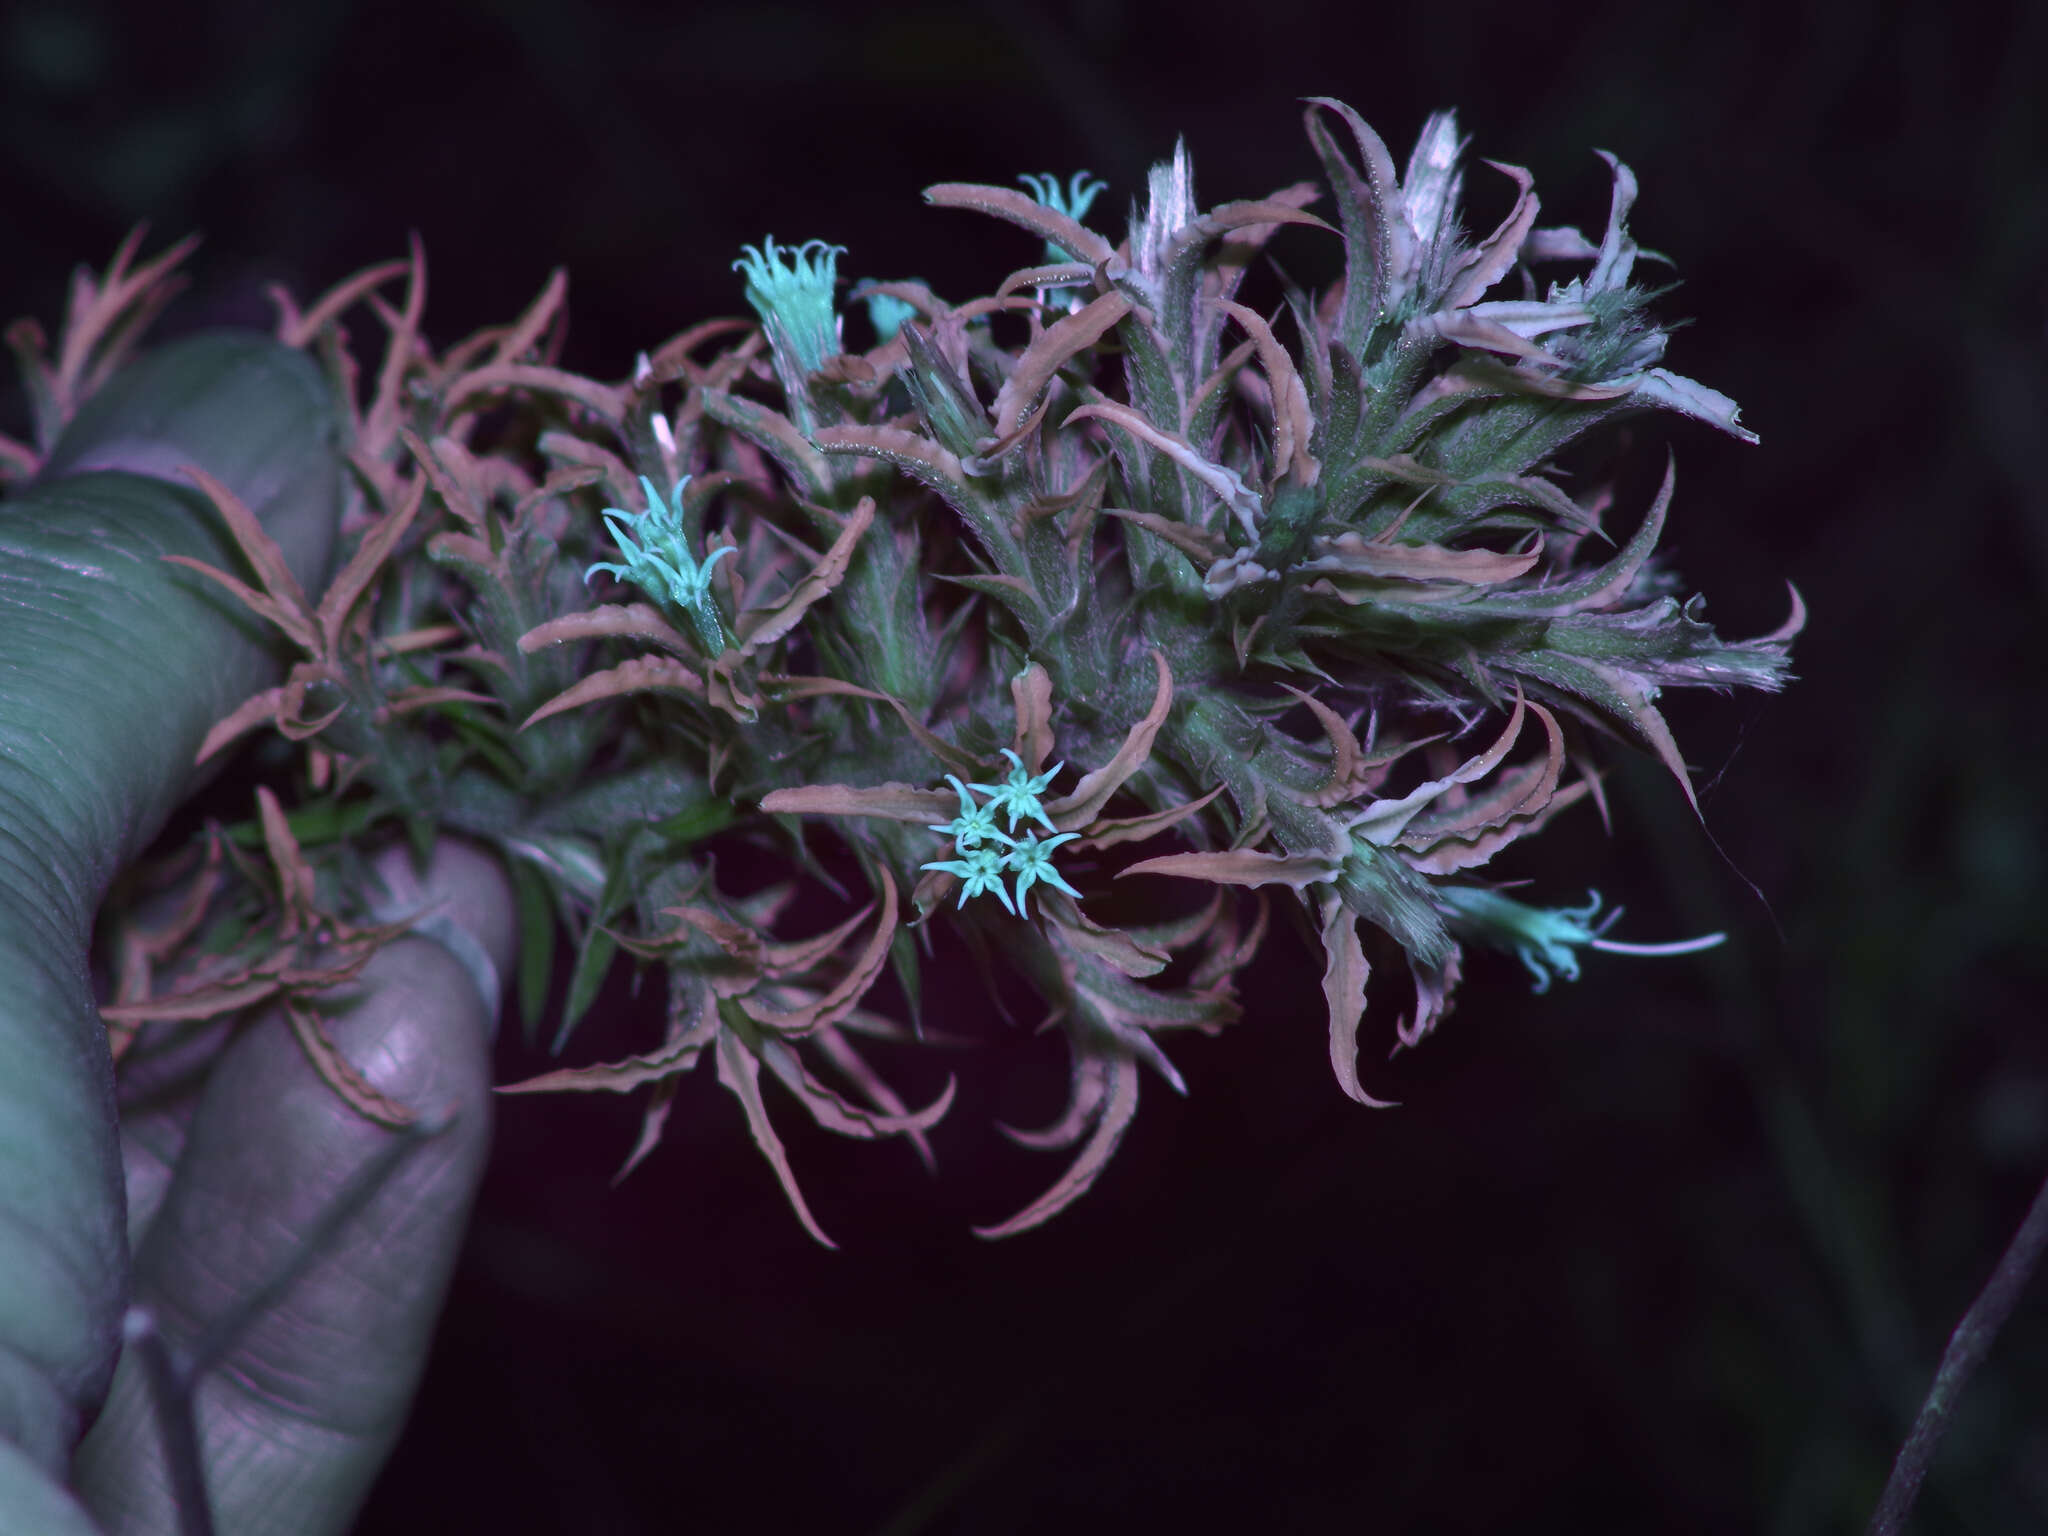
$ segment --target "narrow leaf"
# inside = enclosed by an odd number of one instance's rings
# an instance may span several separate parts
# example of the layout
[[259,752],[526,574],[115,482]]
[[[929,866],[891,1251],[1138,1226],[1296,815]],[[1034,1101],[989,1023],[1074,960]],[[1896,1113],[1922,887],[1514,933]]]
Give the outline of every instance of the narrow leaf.
[[317,1015],[310,1008],[288,1002],[284,1009],[293,1034],[316,1072],[342,1099],[366,1119],[390,1129],[404,1129],[417,1121],[416,1111],[383,1093],[345,1056],[326,1033]]
[[755,1144],[770,1164],[801,1224],[816,1241],[829,1249],[837,1246],[821,1229],[805,1203],[782,1144],[769,1119],[759,1089],[760,1062],[730,1029],[719,1033],[715,1052],[719,1081],[738,1099],[745,1113]]
[[1225,885],[1254,886],[1282,884],[1295,889],[1334,879],[1338,868],[1332,860],[1317,855],[1290,855],[1241,849],[1225,851],[1205,851],[1160,856],[1135,863],[1118,872],[1116,878],[1148,873],[1203,880]]
[[741,1010],[764,1028],[787,1034],[796,1034],[833,1024],[853,1008],[872,985],[886,962],[898,915],[898,898],[895,883],[886,869],[881,870],[882,904],[868,947],[855,958],[842,980],[812,1003],[786,1011],[772,1008],[749,996],[738,999]]
[[1011,433],[1020,425],[1045,386],[1069,360],[1097,344],[1103,335],[1129,314],[1131,303],[1121,292],[1112,291],[1098,297],[1078,311],[1060,319],[1034,339],[1017,360],[996,398],[993,410],[996,435]]
[[989,1227],[974,1229],[976,1235],[988,1239],[1006,1237],[1040,1225],[1085,1193],[1100,1175],[1135,1115],[1138,1097],[1138,1070],[1135,1056],[1120,1051],[1108,1066],[1108,1094],[1090,1140],[1064,1175],[1044,1194],[1009,1219]]
[[948,791],[936,791],[893,781],[880,786],[865,788],[842,785],[813,785],[774,790],[761,800],[761,809],[768,813],[875,817],[919,824],[943,822],[958,810],[957,797]]
[[1244,330],[1254,343],[1269,385],[1274,425],[1273,462],[1276,474],[1285,471],[1300,485],[1315,485],[1321,467],[1308,450],[1314,425],[1306,388],[1290,356],[1277,340],[1267,322],[1253,310],[1231,301],[1221,301],[1217,306]]
[[593,920],[585,932],[572,971],[562,1019],[550,1048],[550,1054],[559,1054],[576,1026],[594,1002],[615,957],[618,946],[617,938],[602,922]]
[[1023,193],[1011,189],[973,184],[943,183],[926,188],[923,195],[927,203],[937,207],[973,209],[1006,220],[1031,232],[1093,268],[1107,261],[1116,253],[1110,243],[1074,220],[1040,203]]
[[1331,1063],[1340,1088],[1355,1101],[1375,1107],[1394,1107],[1367,1094],[1360,1083],[1357,1067],[1357,1033],[1365,1005],[1365,990],[1369,969],[1357,930],[1357,917],[1333,891],[1321,896],[1321,937],[1326,958],[1322,984],[1329,1017]]
[[1150,653],[1156,669],[1155,699],[1145,715],[1132,725],[1114,758],[1102,767],[1083,776],[1071,794],[1045,803],[1045,809],[1061,832],[1079,830],[1095,818],[1114,793],[1149,759],[1151,748],[1170,711],[1173,694],[1171,670],[1163,653],[1155,647]]
[[608,670],[585,677],[534,711],[518,728],[523,731],[554,714],[599,701],[643,691],[665,691],[701,699],[707,697],[705,681],[680,662],[664,657],[636,657]]

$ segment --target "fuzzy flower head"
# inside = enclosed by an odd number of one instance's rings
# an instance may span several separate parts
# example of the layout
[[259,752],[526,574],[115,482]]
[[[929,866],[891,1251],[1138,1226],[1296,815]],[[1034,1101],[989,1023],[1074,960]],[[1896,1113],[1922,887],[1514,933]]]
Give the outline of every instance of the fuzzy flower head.
[[[595,563],[586,570],[585,581],[601,570],[638,586],[658,602],[668,602],[692,617],[706,646],[714,654],[723,647],[722,635],[709,594],[710,576],[720,557],[735,552],[731,544],[721,546],[699,564],[687,547],[681,497],[690,476],[678,480],[669,498],[665,501],[645,475],[640,481],[648,501],[647,511],[637,514],[613,507],[603,508],[603,516],[626,563]],[[629,519],[630,528],[618,520]]]
[[1008,829],[1013,833],[1019,820],[1037,820],[1049,833],[1057,830],[1045,813],[1038,797],[1046,789],[1063,766],[1063,762],[1035,777],[1026,773],[1017,754],[1012,749],[1004,748],[1001,753],[1014,765],[1007,779],[1000,785],[971,784],[970,789],[991,796],[988,810],[1003,810],[1008,816]]
[[769,236],[761,248],[743,246],[743,256],[732,265],[746,276],[745,296],[761,320],[777,359],[794,365],[800,378],[814,372],[842,350],[840,320],[835,310],[836,259],[845,249],[816,239],[792,248],[780,246]]
[[1576,949],[1581,946],[1609,952],[1642,955],[1675,955],[1712,948],[1725,940],[1723,932],[1665,944],[1636,944],[1606,939],[1603,935],[1623,913],[1617,907],[1595,926],[1593,922],[1601,904],[1599,893],[1591,890],[1585,906],[1550,909],[1532,907],[1494,891],[1473,887],[1453,886],[1439,888],[1437,895],[1448,911],[1452,929],[1463,936],[1515,954],[1535,978],[1534,993],[1547,992],[1553,972],[1575,982],[1579,973]]

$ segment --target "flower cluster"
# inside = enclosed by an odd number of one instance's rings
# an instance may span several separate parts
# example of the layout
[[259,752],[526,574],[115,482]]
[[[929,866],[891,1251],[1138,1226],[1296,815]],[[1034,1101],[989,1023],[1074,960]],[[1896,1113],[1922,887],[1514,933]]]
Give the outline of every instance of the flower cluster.
[[[1027,892],[1034,883],[1049,884],[1077,898],[1081,895],[1051,865],[1052,850],[1080,836],[1077,832],[1058,833],[1038,798],[1065,764],[1059,764],[1037,776],[1028,775],[1015,751],[1004,749],[1013,766],[1006,780],[998,785],[964,784],[952,774],[945,777],[961,798],[959,815],[930,829],[953,838],[956,859],[922,864],[920,868],[954,874],[964,882],[956,910],[974,895],[992,892],[1013,915],[1028,917]],[[1011,835],[1020,821],[1040,821],[1053,835],[1042,838],[1033,830],[1020,839]],[[1015,877],[1015,904],[1002,880],[1007,875]],[[997,830],[994,818],[999,811],[1007,816],[1007,830]],[[991,796],[986,804],[977,804],[973,791]]]
[[[1622,512],[1583,459],[1568,477],[1559,457],[1587,432],[1643,410],[1674,411],[1746,440],[1733,400],[1661,366],[1665,338],[1631,233],[1636,180],[1612,157],[1605,230],[1542,226],[1530,173],[1506,166],[1512,205],[1489,235],[1463,227],[1457,122],[1432,116],[1403,172],[1380,137],[1343,102],[1312,99],[1303,121],[1321,176],[1204,208],[1185,145],[1149,173],[1120,240],[1083,222],[1104,192],[1089,174],[927,188],[927,205],[997,217],[1017,230],[1016,268],[967,297],[902,276],[858,282],[876,344],[845,350],[834,244],[761,242],[735,263],[757,325],[711,320],[663,341],[618,385],[545,367],[563,300],[555,282],[516,325],[466,345],[461,377],[396,372],[366,423],[399,423],[354,456],[380,466],[377,554],[420,515],[451,517],[427,553],[479,597],[452,616],[418,598],[388,620],[392,707],[372,698],[353,754],[389,803],[493,836],[540,884],[528,907],[565,914],[579,948],[558,1042],[592,1004],[615,946],[666,969],[671,1017],[653,1052],[546,1075],[547,1091],[650,1089],[639,1153],[660,1139],[677,1079],[707,1054],[810,1227],[760,1087],[776,1081],[820,1124],[847,1136],[921,1138],[945,1100],[913,1113],[853,1045],[914,1040],[928,923],[1002,959],[1065,1036],[1074,1061],[1068,1109],[1026,1143],[1074,1150],[1068,1171],[991,1237],[1044,1222],[1094,1182],[1137,1110],[1141,1072],[1185,1091],[1165,1043],[1239,1018],[1236,984],[1280,909],[1316,938],[1336,1089],[1370,1105],[1367,984],[1414,1000],[1389,1033],[1414,1047],[1444,1020],[1471,949],[1504,951],[1542,987],[1599,951],[1672,955],[1714,943],[1621,944],[1600,907],[1532,907],[1485,883],[1492,858],[1597,794],[1602,743],[1647,749],[1691,799],[1690,773],[1658,700],[1670,688],[1783,687],[1803,607],[1768,635],[1724,639],[1658,555],[1675,485]],[[821,874],[803,818],[826,818],[873,899],[827,932],[795,940],[776,929],[802,873]],[[623,554],[600,565],[652,595],[593,607],[575,589],[605,492],[648,475],[645,516],[603,509]],[[791,881],[722,894],[705,838],[724,828],[788,863]],[[1298,242],[1303,266],[1341,256],[1342,278],[1320,294],[1269,281],[1271,241]],[[409,708],[441,711],[447,736],[376,756],[370,733]],[[1192,911],[1137,884],[1091,913],[1078,891],[1165,877],[1208,887]],[[260,697],[227,724],[274,717],[298,730],[310,673]],[[904,1025],[863,1002],[886,968],[912,1007]],[[318,632],[338,634],[360,584],[345,579]],[[473,636],[479,651],[428,649],[440,635]]]

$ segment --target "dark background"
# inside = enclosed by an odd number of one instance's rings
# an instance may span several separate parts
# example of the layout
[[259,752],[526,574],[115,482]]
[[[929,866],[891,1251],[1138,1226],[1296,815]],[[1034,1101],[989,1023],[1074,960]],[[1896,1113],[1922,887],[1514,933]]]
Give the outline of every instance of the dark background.
[[[634,1532],[733,1527],[915,1533],[1122,1529],[1840,1531],[1860,1529],[1949,1331],[1989,1272],[2048,1162],[2041,632],[2048,549],[2048,176],[2037,78],[2048,50],[2048,7],[1935,9],[1793,0],[1740,16],[1722,7],[1048,3],[892,7],[218,0],[158,7],[51,0],[0,8],[0,310],[56,317],[70,267],[103,261],[133,220],[207,237],[174,324],[266,320],[259,285],[282,278],[303,296],[424,236],[436,341],[511,317],[559,264],[572,271],[570,365],[609,378],[685,322],[742,308],[732,261],[741,242],[826,236],[849,247],[845,277],[919,275],[957,301],[1029,256],[1003,226],[921,205],[926,183],[1088,167],[1110,179],[1104,229],[1184,132],[1204,202],[1256,195],[1314,173],[1296,98],[1344,97],[1404,156],[1426,111],[1454,104],[1479,156],[1530,166],[1551,221],[1601,227],[1611,148],[1641,177],[1635,233],[1678,261],[1672,366],[1736,397],[1759,448],[1672,417],[1634,427],[1622,506],[1639,507],[1671,446],[1681,473],[1668,542],[1726,634],[1774,627],[1793,578],[1814,615],[1784,698],[1676,699],[1670,711],[1697,768],[1707,834],[1648,765],[1619,765],[1614,838],[1578,811],[1505,865],[1555,903],[1600,887],[1641,940],[1728,928],[1731,945],[1684,961],[1590,956],[1585,979],[1535,998],[1511,959],[1476,956],[1459,1009],[1435,1039],[1369,1078],[1400,1110],[1356,1108],[1330,1081],[1314,959],[1284,930],[1247,983],[1248,1018],[1220,1039],[1179,1044],[1187,1102],[1148,1078],[1136,1127],[1096,1191],[1042,1232],[988,1246],[966,1232],[1024,1204],[1062,1164],[1002,1142],[990,1122],[1044,1123],[1063,1089],[1058,1043],[1007,1031],[972,1056],[891,1064],[915,1088],[963,1073],[931,1182],[901,1146],[855,1147],[779,1119],[836,1255],[805,1239],[708,1070],[684,1090],[666,1146],[615,1193],[607,1185],[638,1120],[626,1102],[506,1101],[495,1162],[411,1427],[363,1521],[365,1531]],[[1924,1532],[2022,1532],[2048,1527],[2048,1318],[2037,1290],[1971,1391],[1920,1509]],[[590,1050],[645,1047],[647,1012],[614,993],[591,1029]],[[1471,223],[1490,228],[1508,183],[1474,164]],[[1379,983],[1367,1026],[1390,1040],[1396,988]],[[1308,236],[1275,247],[1311,269]],[[505,1076],[536,1066],[508,1040]]]

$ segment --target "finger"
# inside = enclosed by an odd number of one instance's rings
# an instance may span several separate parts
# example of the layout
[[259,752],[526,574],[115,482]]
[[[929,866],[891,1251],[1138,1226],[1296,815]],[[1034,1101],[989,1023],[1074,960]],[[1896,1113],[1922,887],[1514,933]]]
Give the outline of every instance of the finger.
[[[429,1114],[452,1109],[454,1124],[406,1152],[396,1134],[365,1120],[322,1081],[281,1018],[259,1019],[226,1052],[207,1083],[159,1213],[137,1252],[135,1299],[150,1309],[171,1352],[187,1357],[299,1259],[307,1265],[190,1394],[219,1526],[234,1531],[308,1533],[345,1530],[397,1435],[418,1376],[488,1146],[488,1018],[469,971],[444,945],[409,937],[387,947],[365,969],[353,1007],[330,1011],[325,1028],[342,1052],[380,1091]],[[125,1352],[108,1408],[81,1449],[75,1475],[88,1505],[111,1531],[174,1531],[176,1517],[155,1417],[134,1350]],[[509,956],[510,902],[500,873],[473,889],[464,926],[486,951]],[[321,1230],[366,1176],[377,1181],[366,1201],[329,1233]],[[505,940],[493,937],[501,910]]]

